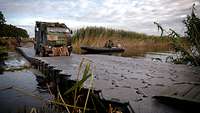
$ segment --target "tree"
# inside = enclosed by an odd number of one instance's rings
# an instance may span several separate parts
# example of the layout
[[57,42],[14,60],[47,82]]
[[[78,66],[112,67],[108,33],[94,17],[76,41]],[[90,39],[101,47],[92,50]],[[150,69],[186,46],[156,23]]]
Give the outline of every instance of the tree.
[[154,22],[161,31],[161,33],[162,35],[164,31],[165,32],[169,35],[167,36],[172,39],[172,45],[174,49],[178,54],[178,57],[175,59],[174,60],[175,63],[180,63],[191,64],[195,66],[200,66],[200,18],[197,17],[195,13],[195,5],[193,5],[192,10],[192,11],[191,15],[186,16],[188,17],[184,20],[184,23],[186,27],[186,34],[185,38],[189,46],[188,48],[183,46],[181,41],[180,40],[182,37],[175,31],[171,29],[168,30],[170,30],[169,32],[163,29],[158,23]]
[[10,25],[6,24],[6,20],[1,10],[0,12],[0,37],[19,37],[28,38],[29,36],[26,30],[21,28],[19,28],[13,25]]
[[2,26],[1,24],[0,31],[0,37],[19,37],[28,38],[29,36],[26,30],[21,28],[19,28],[15,26],[11,25],[3,24]]
[[5,24],[6,21],[4,16],[1,10],[0,13],[0,24]]

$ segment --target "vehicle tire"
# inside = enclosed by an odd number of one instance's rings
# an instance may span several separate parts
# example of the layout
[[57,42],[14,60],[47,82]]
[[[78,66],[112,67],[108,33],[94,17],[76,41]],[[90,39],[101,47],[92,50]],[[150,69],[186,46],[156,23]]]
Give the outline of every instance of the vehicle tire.
[[34,42],[34,45],[35,55],[39,55],[39,52],[37,48],[36,49],[36,44]]
[[39,55],[39,52],[36,48],[35,53],[35,55]]
[[71,51],[69,51],[69,57],[71,55]]
[[72,51],[72,47],[70,47],[69,49],[68,47],[69,56],[70,56]]
[[45,57],[46,56],[45,53],[45,49],[43,47],[40,51],[39,56],[41,57]]

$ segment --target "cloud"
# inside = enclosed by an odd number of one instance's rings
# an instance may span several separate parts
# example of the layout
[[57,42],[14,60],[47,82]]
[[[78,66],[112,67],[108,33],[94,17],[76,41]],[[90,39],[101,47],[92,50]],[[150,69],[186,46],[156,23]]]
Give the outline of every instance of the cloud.
[[197,14],[200,14],[200,4],[199,0],[138,0],[76,0],[78,1],[70,0],[27,0],[0,0],[0,9],[5,15],[8,23],[20,26],[29,26],[24,28],[28,29],[29,33],[32,35],[34,34],[30,27],[34,28],[35,21],[39,20],[40,21],[57,21],[66,23],[70,27],[74,28],[78,28],[86,26],[99,26],[112,27],[112,28],[128,30],[150,34],[158,34],[156,27],[153,23],[155,21],[160,23],[166,28],[173,28],[179,32],[183,34],[184,29],[182,21],[187,15],[191,13],[191,8],[193,3],[197,4],[196,5],[196,9]]

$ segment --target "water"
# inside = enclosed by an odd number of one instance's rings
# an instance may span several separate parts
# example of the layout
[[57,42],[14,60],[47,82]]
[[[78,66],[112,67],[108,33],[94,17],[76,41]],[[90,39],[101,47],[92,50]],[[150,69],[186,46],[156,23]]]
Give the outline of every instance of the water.
[[22,69],[30,67],[30,63],[24,58],[19,54],[15,52],[9,52],[8,55],[8,59],[4,61],[6,66],[5,65],[6,70],[14,70],[12,71]]
[[132,56],[124,56],[124,54],[122,53],[101,53],[104,55],[120,56],[126,57],[130,57],[138,59],[138,58],[140,59],[156,62],[171,63],[172,63],[172,59],[171,58],[175,59],[177,56],[175,55],[177,54],[171,51],[167,51],[165,52],[148,52],[141,54],[136,54]]
[[12,112],[16,111],[20,108],[22,108],[26,105],[27,106],[40,107],[45,102],[43,101],[49,98],[49,95],[47,89],[42,89],[47,91],[46,92],[42,91],[41,92],[41,87],[38,85],[40,85],[36,78],[36,76],[29,70],[22,70],[24,71],[12,72],[4,72],[4,74],[0,76],[1,81],[0,82],[0,111],[5,113],[6,112]]
[[[10,55],[9,59],[5,61],[6,66],[8,70],[12,69],[13,72],[9,71],[5,71],[3,74],[0,74],[0,113],[14,113],[18,111],[19,109],[23,109],[25,106],[34,107],[41,107],[44,103],[46,100],[50,99],[50,96],[47,89],[43,83],[42,85],[42,81],[41,76],[40,76],[33,74],[37,72],[38,71],[28,68],[30,69],[23,69],[24,66],[28,66],[29,65],[25,59],[18,54],[14,53],[9,53]],[[15,69],[19,69],[20,67],[22,70],[15,71]]]
[[176,54],[176,53],[168,51],[169,52],[147,52],[144,56],[143,58],[149,60],[156,62],[159,62],[172,63],[172,59],[171,58],[175,59],[177,57]]

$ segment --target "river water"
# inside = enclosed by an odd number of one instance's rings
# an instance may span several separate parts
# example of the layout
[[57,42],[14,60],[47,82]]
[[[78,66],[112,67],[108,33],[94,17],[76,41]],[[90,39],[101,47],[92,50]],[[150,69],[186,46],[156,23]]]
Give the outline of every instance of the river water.
[[[44,101],[50,98],[47,88],[43,86],[40,82],[38,78],[34,73],[37,71],[27,67],[31,66],[30,65],[23,57],[16,53],[11,52],[13,53],[9,53],[9,59],[5,61],[7,71],[3,72],[4,73],[0,75],[0,113],[14,113],[26,107],[24,106],[31,107],[41,107],[44,103]],[[25,68],[25,69],[22,68],[26,67]]]

